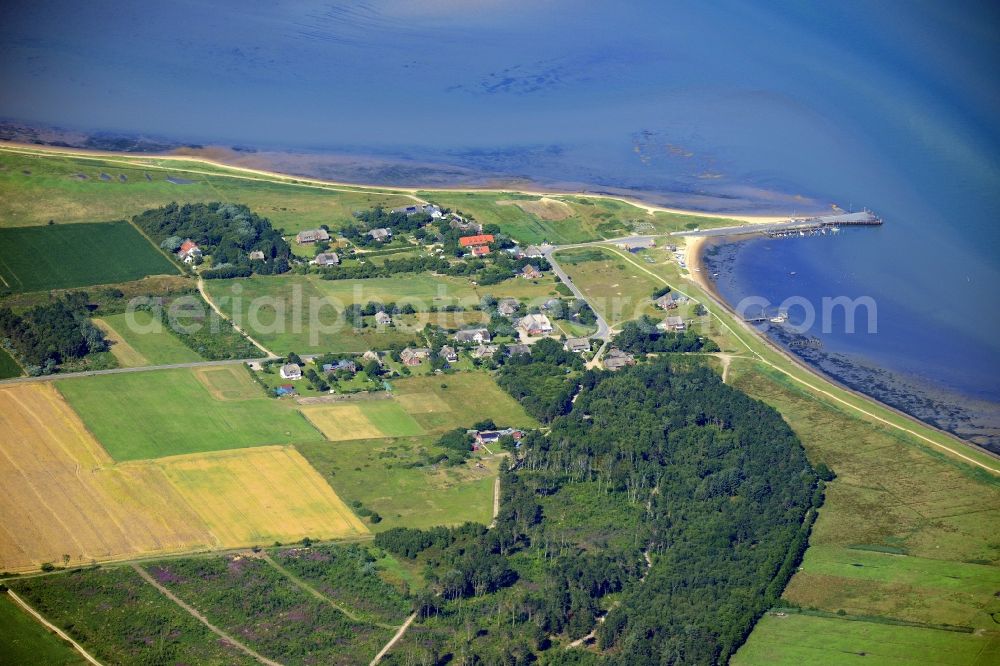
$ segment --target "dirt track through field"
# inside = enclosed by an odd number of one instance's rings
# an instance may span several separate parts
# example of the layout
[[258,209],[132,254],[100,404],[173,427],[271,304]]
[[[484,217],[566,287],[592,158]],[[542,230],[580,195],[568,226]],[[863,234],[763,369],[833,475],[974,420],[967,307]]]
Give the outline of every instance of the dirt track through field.
[[148,583],[157,589],[165,596],[225,641],[263,664],[270,666],[282,666],[281,664],[265,657],[223,631],[208,621],[204,615],[168,590],[158,582],[138,564],[133,564],[132,568]]

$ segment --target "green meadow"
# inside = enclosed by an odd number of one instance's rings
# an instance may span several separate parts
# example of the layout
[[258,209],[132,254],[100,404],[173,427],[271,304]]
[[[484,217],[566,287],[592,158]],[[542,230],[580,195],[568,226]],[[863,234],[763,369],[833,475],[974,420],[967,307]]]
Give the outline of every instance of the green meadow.
[[412,203],[412,198],[396,193],[357,188],[309,185],[290,178],[279,181],[195,161],[169,160],[135,156],[124,157],[76,156],[52,154],[30,155],[0,150],[0,227],[42,225],[51,220],[60,223],[126,218],[171,202],[187,203],[226,201],[244,203],[290,233],[324,224],[337,228],[349,222],[353,211],[378,205],[393,207]]
[[372,322],[364,328],[349,327],[343,315],[344,309],[353,304],[365,304],[370,301],[410,304],[419,312],[427,313],[431,307],[439,308],[450,305],[461,305],[468,308],[478,305],[482,296],[488,294],[528,299],[546,297],[555,289],[550,277],[538,281],[539,285],[519,277],[486,287],[478,287],[465,278],[419,274],[405,274],[392,277],[361,280],[322,280],[315,275],[254,276],[246,279],[205,281],[212,299],[227,315],[237,320],[251,336],[276,353],[362,352],[371,349],[384,349],[395,344],[408,344],[416,339],[412,325],[421,328],[425,322],[449,327],[461,319],[452,313],[430,313],[422,318],[404,317],[399,321],[411,325],[404,327],[376,327]]
[[[1000,599],[996,594],[1000,589],[1000,480],[930,449],[918,447],[897,431],[862,419],[805,393],[783,376],[736,358],[729,371],[730,383],[777,408],[799,436],[813,464],[826,463],[838,477],[827,485],[826,500],[815,523],[803,562],[783,594],[785,601],[827,613],[830,617],[764,617],[733,663],[837,663],[849,654],[892,655],[904,663],[988,664],[984,656],[1000,649]],[[856,618],[919,624],[925,626],[902,627],[860,621]],[[969,633],[941,630],[946,625]]]
[[733,666],[765,664],[795,666],[812,664],[826,666],[863,663],[912,665],[987,666],[995,664],[1000,645],[997,637],[981,637],[966,633],[874,622],[844,617],[825,617],[790,613],[782,616],[770,612],[759,621],[749,639],[731,659]]
[[3,594],[0,599],[0,663],[9,664],[45,664],[49,666],[68,666],[88,663],[73,647],[46,629],[13,602],[7,595]]
[[105,375],[61,380],[56,386],[81,417],[88,428],[116,460],[121,461],[164,457],[174,455],[275,444],[288,444],[300,440],[317,439],[322,436],[294,409],[295,404],[266,397],[261,388],[253,383],[245,369],[237,365],[226,365]]
[[538,422],[528,415],[517,401],[499,388],[488,374],[481,372],[458,372],[453,374],[416,376],[393,380],[393,393],[396,398],[422,427],[429,432],[443,432],[454,428],[467,427],[481,420],[491,419],[500,427],[538,428]]
[[124,282],[155,274],[177,274],[179,269],[130,224],[123,222],[63,224],[32,227],[0,228],[0,245],[4,250],[0,262],[0,290],[26,292]]
[[144,359],[144,365],[164,365],[200,361],[204,359],[178,339],[174,334],[162,326],[155,326],[153,314],[143,309],[130,314],[125,313],[104,317],[103,321],[114,330],[123,341]]
[[635,269],[631,264],[621,261],[619,257],[608,250],[598,247],[563,250],[555,253],[554,257],[596,310],[613,326],[646,314],[655,315],[658,311],[652,302],[651,294],[663,284],[653,277]]
[[493,494],[498,462],[494,459],[483,462],[480,468],[474,460],[455,467],[422,465],[425,456],[436,453],[436,436],[418,437],[299,443],[295,446],[346,503],[361,502],[364,507],[378,513],[382,518],[382,522],[367,525],[370,530],[379,531],[399,526],[425,528],[441,525],[455,525],[470,521],[488,524],[492,518]]

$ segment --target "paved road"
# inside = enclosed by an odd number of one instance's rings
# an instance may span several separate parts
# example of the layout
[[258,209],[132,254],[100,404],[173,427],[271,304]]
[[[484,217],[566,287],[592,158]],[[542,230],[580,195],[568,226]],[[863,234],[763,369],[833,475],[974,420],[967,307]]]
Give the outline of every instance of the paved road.
[[[590,304],[580,289],[576,286],[554,258],[553,253],[558,250],[589,245],[592,243],[585,244],[556,246],[546,245],[542,247],[543,254],[551,266],[553,271],[560,279],[571,291],[576,298],[586,303]],[[607,322],[601,314],[591,306],[597,318],[597,331],[588,337],[591,339],[599,339],[606,342],[611,338],[611,331]]]
[[162,365],[87,371],[50,374],[34,377],[22,377],[0,380],[0,385],[9,384],[52,381],[67,378],[152,371],[179,368],[190,368],[206,366],[213,366],[231,364],[242,364],[254,361],[263,361],[268,359],[258,358],[252,359],[237,359],[210,361],[204,361]]

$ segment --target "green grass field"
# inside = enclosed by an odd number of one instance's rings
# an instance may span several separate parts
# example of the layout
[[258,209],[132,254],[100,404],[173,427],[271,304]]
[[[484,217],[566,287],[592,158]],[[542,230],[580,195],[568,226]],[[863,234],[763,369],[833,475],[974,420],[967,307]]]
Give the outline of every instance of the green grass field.
[[0,663],[15,665],[20,664],[44,664],[54,666],[65,666],[89,663],[67,643],[46,629],[13,602],[5,593],[0,600]]
[[497,472],[497,460],[487,461],[481,469],[472,461],[456,467],[410,466],[418,463],[429,453],[435,452],[436,435],[420,437],[301,443],[295,446],[346,502],[360,501],[365,507],[378,513],[382,518],[381,523],[368,525],[371,530],[380,531],[399,526],[425,528],[441,525],[456,525],[470,520],[486,524],[491,521],[494,482]]
[[321,436],[294,408],[295,404],[267,398],[242,367],[234,365],[95,376],[62,380],[57,383],[58,388],[78,413],[88,428],[116,460],[123,461],[271,444],[286,444],[300,440],[317,439]]
[[796,665],[813,664],[826,666],[857,663],[968,666],[985,666],[995,664],[1000,645],[996,637],[985,639],[966,633],[845,619],[795,614],[780,616],[768,614],[759,621],[749,640],[730,661],[735,666],[763,664],[772,665]]
[[397,399],[427,432],[440,432],[459,427],[468,427],[479,420],[492,419],[499,426],[531,428],[538,427],[538,423],[524,411],[520,404],[499,388],[489,376],[481,372],[460,372],[448,375],[429,375],[393,380],[393,393]]
[[200,361],[204,359],[184,344],[172,333],[164,327],[153,327],[153,315],[147,311],[140,310],[130,314],[109,315],[103,319],[129,346],[142,356],[146,365],[160,365]]
[[[469,307],[478,304],[483,295],[544,299],[555,287],[548,277],[537,284],[518,278],[481,288],[472,285],[468,279],[426,274],[407,274],[395,277],[364,280],[321,280],[315,275],[256,276],[246,279],[205,281],[213,301],[228,315],[233,316],[256,339],[276,353],[361,352],[371,349],[385,349],[396,343],[406,344],[416,339],[411,326],[383,328],[372,326],[361,329],[348,326],[343,316],[344,308],[355,303],[364,304],[370,301],[409,303],[418,311],[426,313],[430,307],[460,304]],[[407,325],[415,321],[419,329],[426,323],[451,327],[461,319],[452,313],[429,313],[419,318],[403,318]]]
[[652,303],[651,294],[662,285],[654,278],[636,270],[629,264],[607,250],[600,248],[582,248],[559,251],[554,256],[576,285],[585,295],[594,309],[601,313],[612,326],[617,325],[645,314],[655,315],[659,312]]
[[[729,372],[732,384],[778,409],[801,439],[812,462],[829,464],[838,477],[828,485],[825,505],[819,513],[802,566],[783,593],[786,600],[833,614],[842,611],[851,616],[868,616],[929,625],[950,625],[975,629],[975,634],[958,634],[925,627],[906,627],[907,640],[917,645],[908,658],[918,659],[924,644],[941,645],[942,654],[954,653],[954,660],[939,663],[976,664],[967,654],[985,654],[1000,647],[1000,599],[995,595],[1000,588],[1000,481],[936,452],[919,448],[884,426],[869,423],[809,396],[780,376],[736,358]],[[766,618],[754,631],[738,663],[802,663],[795,660],[814,653],[811,663],[823,663],[828,656],[812,650],[826,640],[834,651],[855,641],[858,650],[877,655],[881,639],[855,633],[886,631],[885,626],[842,619]],[[902,646],[898,655],[906,659],[908,647]]]
[[[353,211],[379,205],[391,207],[413,203],[411,198],[395,193],[355,188],[320,187],[288,182],[272,182],[260,177],[194,161],[163,160],[147,156],[110,157],[89,157],[48,154],[41,156],[0,151],[0,227],[43,225],[51,219],[59,223],[128,218],[141,212],[173,202],[186,203],[225,201],[244,203],[289,233],[326,224],[337,228],[349,222]],[[190,181],[183,184],[169,183],[168,178]],[[101,173],[109,175],[110,180],[101,179]]]
[[0,228],[0,289],[21,292],[78,287],[129,281],[155,274],[176,274],[179,270],[130,224],[110,222],[16,228]]
[[0,348],[0,379],[12,378],[20,376],[22,372],[21,368],[5,349]]

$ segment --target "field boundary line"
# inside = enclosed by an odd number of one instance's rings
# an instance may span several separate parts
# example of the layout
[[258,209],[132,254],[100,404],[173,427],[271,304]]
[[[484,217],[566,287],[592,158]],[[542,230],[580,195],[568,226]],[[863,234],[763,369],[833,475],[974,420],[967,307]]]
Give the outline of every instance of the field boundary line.
[[69,643],[82,657],[95,666],[104,666],[99,661],[83,648],[80,644],[70,637],[63,631],[49,621],[20,597],[12,590],[8,589],[7,593],[15,602],[48,630],[54,633],[60,638]]
[[[736,338],[758,361],[806,387],[815,394],[819,394],[849,409],[864,415],[882,424],[911,435],[925,443],[930,444],[994,474],[1000,475],[1000,469],[992,467],[912,429],[895,423],[863,407],[855,405],[850,402],[819,386],[815,385],[773,362],[768,360],[755,350],[718,314],[709,310],[710,314]],[[665,285],[672,286],[666,279],[640,265],[614,248],[607,248],[637,268],[661,281]],[[872,403],[872,398],[855,394],[861,399]],[[696,302],[701,302],[678,289],[676,290]],[[808,368],[803,369],[815,375],[815,371]],[[712,299],[717,307],[723,307],[716,301]],[[824,377],[819,377],[823,381],[829,381]],[[790,360],[799,367],[796,360]],[[781,350],[777,353],[785,355]]]
[[397,629],[396,625],[391,625],[368,620],[362,617],[342,606],[329,597],[313,587],[288,570],[282,565],[277,562],[267,553],[263,551],[259,556],[275,569],[303,591],[328,604],[346,616],[353,621],[369,624],[387,629]]
[[265,657],[229,635],[211,623],[198,611],[175,595],[159,583],[144,569],[137,564],[132,564],[131,567],[148,583],[157,589],[165,596],[204,625],[215,634],[235,647],[260,662],[269,666],[283,666],[279,663]]
[[260,350],[266,354],[268,358],[278,358],[278,356],[269,350],[243,330],[232,318],[226,316],[210,297],[208,291],[204,285],[204,279],[199,275],[197,281],[198,289],[202,297],[215,312],[222,319],[230,322],[234,329],[246,338]]
[[134,229],[158,252],[165,257],[168,261],[175,269],[178,275],[184,276],[188,275],[178,265],[175,258],[167,253],[164,249],[156,244],[143,229],[141,229],[130,217],[126,222]]
[[394,636],[390,640],[373,659],[368,666],[374,666],[378,664],[392,648],[403,636],[408,628],[417,617],[417,613],[413,612],[399,628]]

